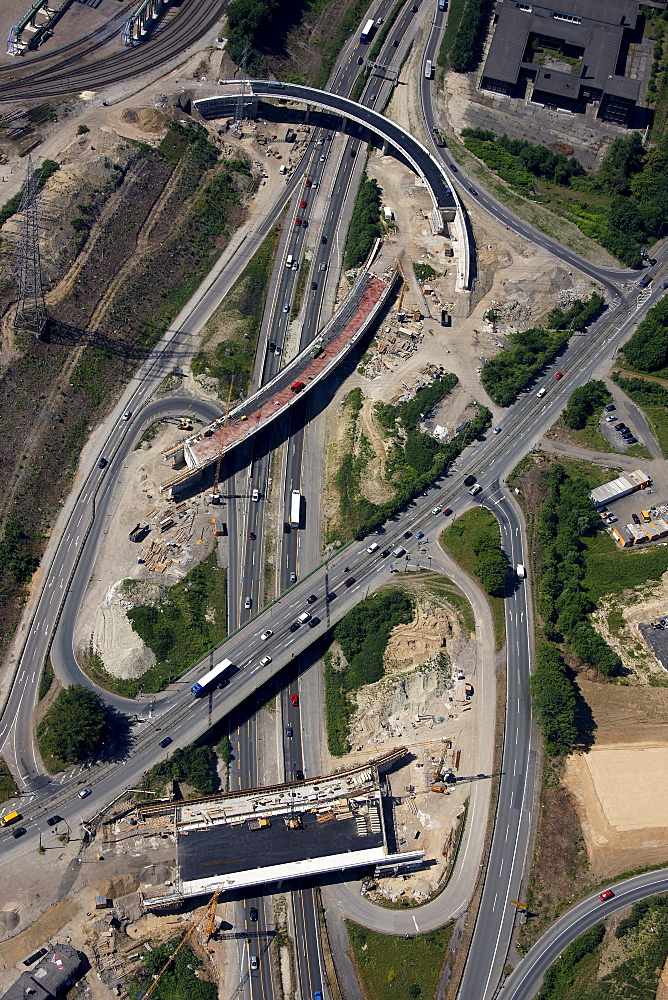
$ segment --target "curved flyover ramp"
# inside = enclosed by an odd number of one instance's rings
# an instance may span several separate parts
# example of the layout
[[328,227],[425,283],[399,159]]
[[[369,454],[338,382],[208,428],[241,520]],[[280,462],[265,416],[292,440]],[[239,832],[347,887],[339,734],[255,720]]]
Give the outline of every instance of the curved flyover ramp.
[[[399,150],[415,171],[424,181],[431,195],[435,214],[441,219],[443,211],[453,213],[458,245],[460,247],[457,286],[459,290],[469,290],[472,278],[471,257],[468,228],[465,223],[463,206],[443,165],[412,135],[391,119],[350,99],[318,89],[295,84],[256,80],[250,82],[254,96],[294,101],[318,107],[343,116],[377,134],[389,144]],[[211,97],[193,101],[197,111],[206,119],[229,116],[229,103],[224,106],[221,98]]]

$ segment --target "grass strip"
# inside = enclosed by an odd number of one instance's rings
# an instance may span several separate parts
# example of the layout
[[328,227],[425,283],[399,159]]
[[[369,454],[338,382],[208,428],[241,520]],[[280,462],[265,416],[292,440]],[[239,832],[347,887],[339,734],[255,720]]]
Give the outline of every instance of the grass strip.
[[[465,513],[440,535],[440,539],[443,546],[463,569],[480,582],[484,589],[478,567],[478,548],[490,543],[500,546],[500,532],[498,523],[490,512],[480,506]],[[505,608],[504,597],[487,594],[493,619],[496,649],[501,648],[505,641]]]

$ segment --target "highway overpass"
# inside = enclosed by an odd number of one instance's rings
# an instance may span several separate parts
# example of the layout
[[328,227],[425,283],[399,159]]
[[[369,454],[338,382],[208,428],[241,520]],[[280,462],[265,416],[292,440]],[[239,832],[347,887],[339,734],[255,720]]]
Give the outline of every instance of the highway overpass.
[[[397,149],[427,185],[433,204],[433,224],[436,231],[442,231],[444,213],[452,213],[458,257],[457,290],[470,290],[472,275],[472,265],[468,229],[465,222],[463,205],[456,192],[446,169],[421,142],[399,125],[382,114],[348,98],[310,87],[273,81],[250,80],[253,94],[259,97],[294,101],[317,107],[345,117],[380,136],[388,145]],[[229,116],[229,104],[220,97],[211,97],[194,101],[194,107],[206,120]],[[239,85],[239,81],[220,81],[221,86],[231,84]]]

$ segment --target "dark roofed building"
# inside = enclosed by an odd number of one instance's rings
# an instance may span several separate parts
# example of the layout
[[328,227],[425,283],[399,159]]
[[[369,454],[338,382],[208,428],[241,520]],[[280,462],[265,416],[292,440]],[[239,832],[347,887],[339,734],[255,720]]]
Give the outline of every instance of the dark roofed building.
[[622,125],[630,125],[640,94],[640,81],[623,76],[626,48],[637,29],[640,5],[634,0],[568,0],[568,10],[560,11],[542,3],[518,2],[514,0],[497,0],[495,26],[480,85],[482,89],[517,97],[529,95],[532,102],[575,112],[584,112],[587,103],[598,103],[598,118]]
[[56,944],[32,971],[23,973],[15,983],[6,991],[1,1000],[55,1000],[71,987],[76,980],[81,966],[81,959],[78,952],[67,944]]

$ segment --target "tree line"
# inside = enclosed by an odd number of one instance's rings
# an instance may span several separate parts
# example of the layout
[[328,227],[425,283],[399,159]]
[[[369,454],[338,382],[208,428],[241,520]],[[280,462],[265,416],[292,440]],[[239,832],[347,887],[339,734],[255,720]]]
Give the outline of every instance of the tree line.
[[536,193],[535,178],[583,193],[604,196],[595,203],[569,201],[565,214],[584,232],[602,245],[623,263],[636,268],[642,266],[644,246],[660,237],[668,221],[668,136],[663,136],[653,148],[645,149],[638,132],[614,140],[597,174],[587,174],[574,157],[568,158],[545,147],[496,135],[492,130],[464,129],[462,135],[466,146],[518,192],[532,196]]
[[622,350],[627,362],[634,368],[642,372],[661,372],[668,367],[668,295],[659,301],[656,306],[650,309]]
[[475,69],[480,61],[492,11],[494,5],[492,0],[467,0],[461,18],[456,38],[450,52],[450,66],[455,72],[465,73]]

